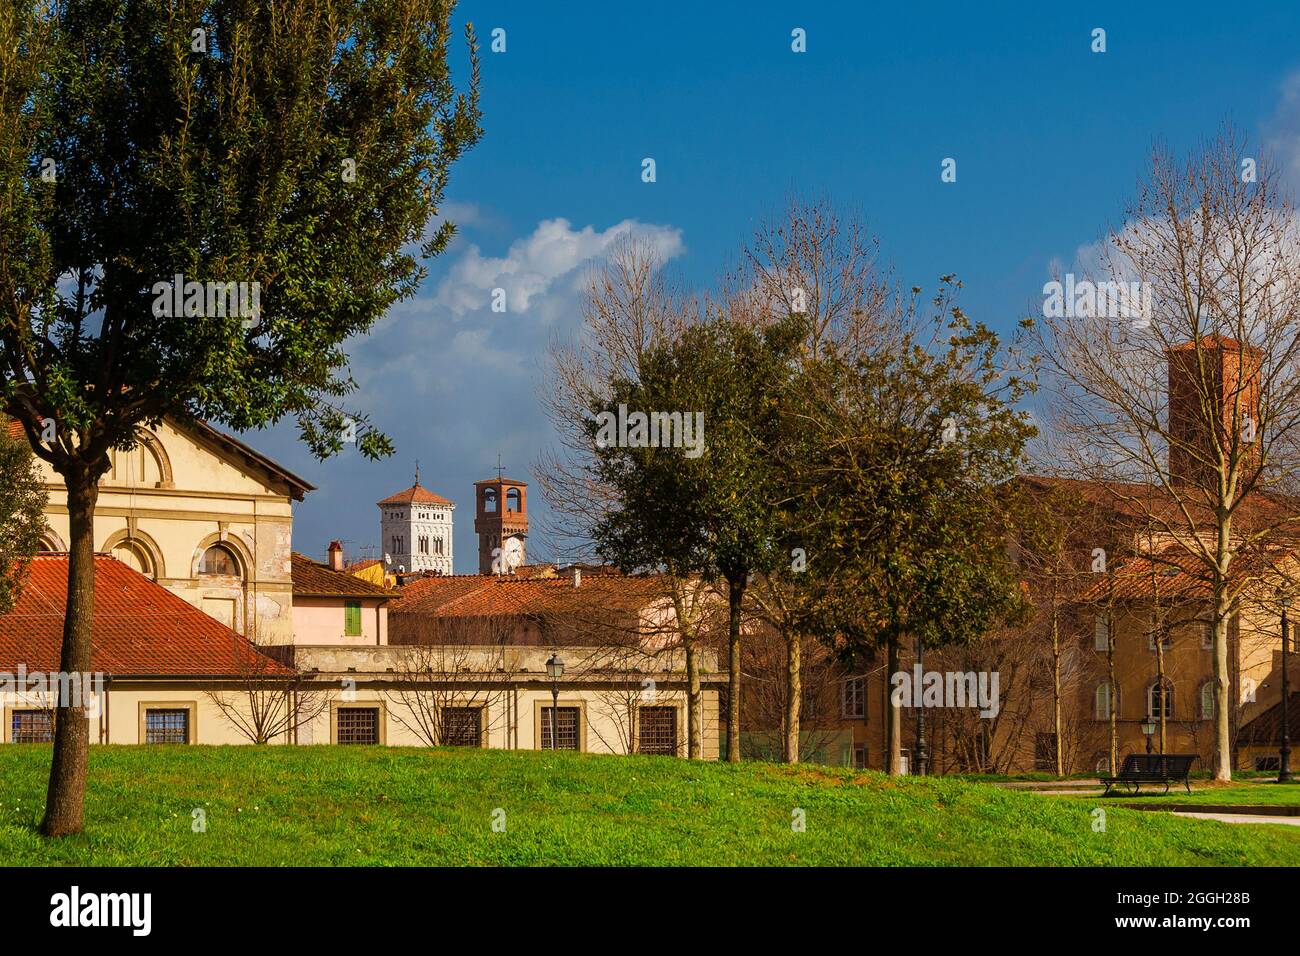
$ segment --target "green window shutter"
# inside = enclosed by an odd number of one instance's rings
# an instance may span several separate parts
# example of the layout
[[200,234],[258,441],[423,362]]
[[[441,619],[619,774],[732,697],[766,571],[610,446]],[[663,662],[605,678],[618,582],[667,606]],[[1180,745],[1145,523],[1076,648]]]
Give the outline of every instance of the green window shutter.
[[361,617],[361,605],[359,601],[348,601],[345,605],[345,636],[361,636],[362,632]]

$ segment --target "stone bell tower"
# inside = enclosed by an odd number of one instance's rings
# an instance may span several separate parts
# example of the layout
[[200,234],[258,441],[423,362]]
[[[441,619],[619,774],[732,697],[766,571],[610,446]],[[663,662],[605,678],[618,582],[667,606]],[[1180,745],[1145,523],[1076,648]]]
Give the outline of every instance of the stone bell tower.
[[475,530],[479,538],[479,574],[509,574],[526,561],[526,541],[529,525],[526,500],[526,482],[504,478],[500,474],[495,478],[475,482],[476,498]]

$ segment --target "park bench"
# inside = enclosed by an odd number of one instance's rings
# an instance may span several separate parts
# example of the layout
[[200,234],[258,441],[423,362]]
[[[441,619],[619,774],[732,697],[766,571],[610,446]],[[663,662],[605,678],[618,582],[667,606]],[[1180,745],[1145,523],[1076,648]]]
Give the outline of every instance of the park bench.
[[1194,754],[1128,754],[1125,759],[1118,775],[1100,778],[1105,787],[1105,794],[1109,795],[1111,788],[1123,785],[1132,793],[1138,793],[1143,783],[1164,784],[1164,793],[1168,793],[1171,783],[1182,782],[1190,794],[1189,774],[1192,764],[1199,756]]

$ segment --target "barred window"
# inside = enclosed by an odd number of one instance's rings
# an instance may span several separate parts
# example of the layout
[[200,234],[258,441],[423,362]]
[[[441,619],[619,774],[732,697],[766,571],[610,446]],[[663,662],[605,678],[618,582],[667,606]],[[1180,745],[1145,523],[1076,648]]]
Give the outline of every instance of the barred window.
[[11,742],[16,743],[50,743],[53,738],[53,730],[50,712],[45,710],[14,710],[11,715]]
[[187,744],[189,740],[189,712],[185,709],[148,709],[145,714],[145,744]]
[[678,754],[677,729],[677,708],[669,706],[642,706],[639,712],[639,737],[638,748],[640,753],[674,756]]
[[372,707],[339,707],[336,712],[336,739],[338,744],[378,745],[379,741],[379,709]]
[[[543,707],[541,712],[542,722],[541,731],[542,749],[579,750],[579,737],[580,709],[575,707],[560,707],[557,711],[550,707]],[[553,713],[555,717],[554,725],[552,721]],[[552,738],[553,726],[555,739]]]
[[442,709],[443,719],[443,741],[446,746],[480,747],[482,735],[482,707],[448,707]]
[[850,719],[860,719],[865,717],[865,677],[854,677],[845,680],[842,685],[842,717]]

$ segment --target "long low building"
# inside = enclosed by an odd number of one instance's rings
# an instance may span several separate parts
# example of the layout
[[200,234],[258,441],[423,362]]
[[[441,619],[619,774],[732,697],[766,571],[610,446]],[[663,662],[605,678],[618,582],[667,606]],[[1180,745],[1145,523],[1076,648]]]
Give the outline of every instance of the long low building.
[[[96,555],[92,673],[62,679],[83,696],[94,742],[122,744],[227,744],[256,743],[456,746],[684,755],[686,750],[686,680],[681,652],[622,630],[569,630],[586,639],[546,645],[535,638],[555,623],[535,610],[521,610],[512,582],[483,579],[477,614],[455,615],[455,626],[437,643],[388,644],[385,606],[395,595],[294,554],[294,588],[303,588],[306,613],[293,645],[257,645],[112,556]],[[5,742],[42,743],[52,739],[61,645],[69,568],[66,554],[42,554],[33,559],[15,608],[0,618],[0,670],[10,683],[1,689]],[[707,658],[701,703],[705,758],[717,758],[719,682],[712,658]],[[651,589],[635,578],[593,587],[590,605],[610,606],[612,589],[642,596],[623,603],[636,605]],[[563,673],[552,674],[556,659],[563,662]],[[456,578],[440,582],[459,589]]]

